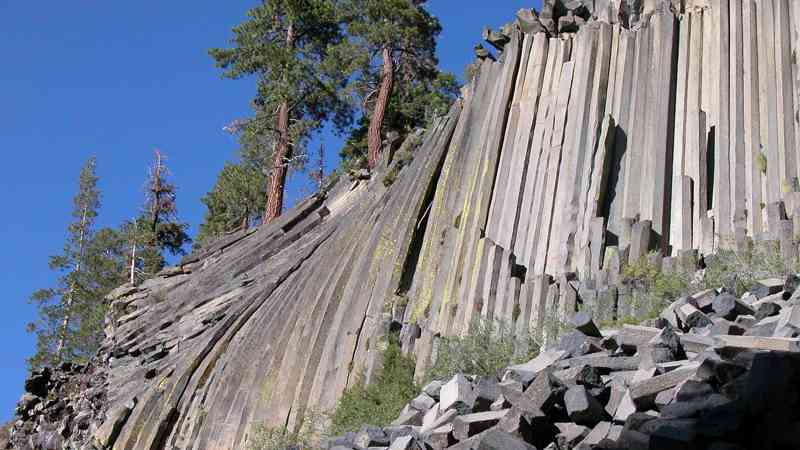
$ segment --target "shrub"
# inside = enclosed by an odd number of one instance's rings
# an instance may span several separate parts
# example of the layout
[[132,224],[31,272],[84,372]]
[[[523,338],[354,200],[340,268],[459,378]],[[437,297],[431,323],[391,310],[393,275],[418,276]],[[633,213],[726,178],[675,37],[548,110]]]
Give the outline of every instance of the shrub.
[[247,443],[247,450],[280,450],[297,449],[302,450],[315,448],[317,434],[321,418],[316,414],[308,414],[302,422],[299,428],[295,431],[290,431],[286,427],[270,428],[260,424],[255,426]]
[[749,238],[741,250],[721,249],[714,255],[708,258],[704,276],[704,283],[706,288],[725,288],[739,296],[750,290],[758,280],[775,277],[783,277],[797,270],[796,264],[787,265],[781,254],[779,244],[773,241],[763,241],[756,244]]
[[426,378],[430,380],[438,379],[442,380],[451,378],[457,373],[488,376],[495,375],[500,370],[510,365],[527,361],[531,359],[538,353],[539,345],[530,335],[520,337],[515,334],[514,329],[501,322],[488,321],[479,319],[472,323],[467,334],[463,336],[447,337],[440,338],[436,359],[432,367],[428,370]]
[[387,342],[382,343],[387,346],[383,353],[383,367],[379,370],[370,384],[366,385],[361,374],[358,381],[344,392],[331,417],[329,434],[335,436],[360,429],[363,425],[385,426],[395,420],[405,405],[418,394],[419,390],[414,381],[415,360],[403,354],[399,343],[396,337],[392,336]]
[[692,290],[691,279],[692,274],[684,271],[678,270],[669,273],[665,272],[653,262],[650,256],[644,256],[636,263],[625,266],[622,272],[622,283],[629,287],[631,291],[634,311],[644,313],[644,317],[622,317],[618,319],[619,323],[637,322],[658,317],[662,310],[677,298],[687,294]]

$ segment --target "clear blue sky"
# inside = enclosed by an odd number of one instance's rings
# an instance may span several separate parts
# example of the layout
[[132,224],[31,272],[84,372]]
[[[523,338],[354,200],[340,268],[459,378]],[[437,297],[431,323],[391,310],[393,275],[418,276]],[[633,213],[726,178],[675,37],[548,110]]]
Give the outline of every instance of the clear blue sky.
[[[66,0],[20,1],[0,0],[0,53],[4,62],[0,71],[0,197],[2,201],[0,279],[5,312],[0,319],[0,421],[10,420],[26,374],[26,359],[34,350],[34,338],[25,332],[25,325],[36,317],[34,308],[25,301],[33,290],[51,285],[56,276],[47,269],[48,256],[61,251],[79,169],[89,155],[96,155],[103,196],[100,224],[113,226],[134,215],[141,204],[146,166],[156,147],[166,152],[179,192],[178,205],[181,218],[192,224],[193,233],[205,212],[199,198],[208,191],[225,161],[235,158],[237,143],[222,127],[234,119],[246,116],[253,89],[252,80],[238,81],[222,80],[207,54],[207,48],[227,45],[231,30],[257,0],[134,1]],[[429,7],[445,26],[438,49],[443,67],[461,76],[484,25],[498,26],[512,19],[518,8],[538,6],[539,1],[501,0],[489,2],[473,0],[432,0]],[[292,202],[300,198],[309,181],[300,175],[292,178],[287,199]],[[321,137],[328,149],[328,163],[333,168],[340,141],[327,134]]]

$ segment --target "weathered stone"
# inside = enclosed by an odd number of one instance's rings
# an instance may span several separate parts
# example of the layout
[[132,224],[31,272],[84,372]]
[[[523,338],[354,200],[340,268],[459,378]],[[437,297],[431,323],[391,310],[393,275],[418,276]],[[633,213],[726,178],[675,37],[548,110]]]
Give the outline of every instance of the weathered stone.
[[633,384],[630,389],[630,398],[636,404],[638,408],[645,408],[653,402],[656,394],[676,386],[680,383],[692,377],[697,371],[699,364],[689,364],[684,368],[679,369]]
[[495,31],[488,27],[483,30],[482,38],[487,42],[499,50],[503,50],[506,44],[510,43],[510,37],[500,32]]
[[390,424],[394,426],[415,425],[417,426],[422,425],[423,412],[418,410],[409,408],[405,411],[401,412],[400,416]]
[[458,374],[452,378],[449,382],[442,386],[440,394],[440,410],[446,410],[453,408],[463,411],[471,410],[475,403],[477,395],[471,382],[462,375]]
[[777,278],[772,278],[770,279],[764,279],[757,282],[749,289],[749,293],[760,299],[777,293],[782,291],[784,286],[785,280]]
[[729,320],[734,320],[740,315],[752,315],[756,313],[746,304],[732,295],[724,293],[715,297],[713,301],[713,309],[716,316],[722,318]]
[[532,411],[524,411],[535,414],[538,410],[548,415],[563,399],[563,394],[566,389],[560,381],[549,372],[542,372],[537,377],[525,391],[524,396],[534,408]]
[[406,436],[399,437],[393,441],[389,447],[389,450],[411,450],[413,447],[414,438],[410,435]]
[[599,401],[589,394],[584,386],[577,385],[569,388],[564,395],[564,402],[570,418],[575,423],[592,427],[606,418],[604,408]]
[[552,366],[558,361],[567,356],[567,352],[561,351],[547,351],[540,354],[535,358],[527,363],[511,366],[506,369],[505,378],[509,378],[520,381],[524,385],[528,384],[541,372]]
[[437,380],[432,381],[423,387],[422,390],[424,393],[437,400],[438,400],[440,395],[441,389],[444,384],[444,382]]
[[493,429],[482,435],[476,450],[536,450],[536,448],[528,444],[524,441],[500,430]]
[[456,439],[461,440],[465,440],[477,434],[487,430],[493,427],[508,414],[509,410],[484,412],[460,416],[455,418],[453,422],[453,433]]
[[597,327],[592,320],[591,316],[583,312],[578,312],[572,319],[571,323],[574,328],[586,335],[592,337],[602,338],[602,335]]
[[686,359],[686,354],[680,338],[671,327],[668,325],[655,336],[649,340],[646,344],[639,347],[639,353],[641,357],[641,368],[652,368],[661,363]]
[[415,398],[410,402],[410,406],[415,409],[422,411],[426,411],[433,407],[436,402],[432,397],[426,394],[421,394]]
[[390,443],[389,437],[384,432],[381,428],[372,426],[365,426],[356,435],[354,442],[355,445],[362,448],[373,447],[388,447]]
[[715,338],[719,347],[723,348],[731,348],[774,351],[791,352],[795,353],[800,351],[800,339],[796,338],[779,338],[748,336],[717,336]]
[[700,328],[712,325],[714,323],[705,314],[690,303],[687,303],[678,308],[677,313],[679,318],[685,329]]
[[559,448],[573,448],[579,444],[590,433],[590,429],[584,426],[571,423],[556,423],[556,428],[557,426],[560,432],[555,439]]
[[531,9],[523,8],[518,11],[516,15],[517,19],[517,23],[522,31],[529,34],[533,34],[546,32],[547,30],[542,24],[535,12]]

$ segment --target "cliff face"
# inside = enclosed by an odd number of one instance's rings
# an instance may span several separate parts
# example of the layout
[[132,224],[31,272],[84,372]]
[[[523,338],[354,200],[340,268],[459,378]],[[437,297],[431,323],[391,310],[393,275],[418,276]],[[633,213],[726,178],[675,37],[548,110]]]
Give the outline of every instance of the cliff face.
[[[621,265],[659,249],[666,265],[691,265],[721,245],[737,245],[746,237],[780,242],[785,258],[797,258],[800,158],[798,154],[800,94],[800,2],[786,0],[548,1],[540,15],[521,11],[519,24],[486,35],[503,52],[497,61],[480,51],[475,77],[451,112],[422,135],[408,139],[415,158],[387,189],[379,172],[371,181],[340,181],[327,194],[311,198],[268,226],[231,236],[138,287],[124,287],[112,294],[108,338],[93,368],[105,377],[106,410],[89,426],[97,445],[118,449],[225,449],[241,447],[253,424],[295,425],[308,410],[329,410],[361,369],[368,375],[380,362],[379,341],[392,328],[400,328],[405,350],[415,353],[420,377],[434,355],[438,336],[461,333],[475,317],[500,320],[540,334],[547,318],[567,319],[580,303],[601,319],[638,313],[618,284]],[[26,448],[34,431],[17,434],[16,447]]]

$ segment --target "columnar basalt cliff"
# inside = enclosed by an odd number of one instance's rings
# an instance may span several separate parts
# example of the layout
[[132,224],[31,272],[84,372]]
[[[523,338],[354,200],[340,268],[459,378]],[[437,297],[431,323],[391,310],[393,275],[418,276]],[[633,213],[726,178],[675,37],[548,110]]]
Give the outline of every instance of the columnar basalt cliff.
[[391,148],[385,150],[381,169],[368,180],[343,180],[304,202],[270,225],[230,236],[139,286],[123,286],[109,297],[114,313],[108,320],[108,338],[93,365],[105,380],[105,412],[92,411],[91,433],[69,434],[51,423],[17,427],[16,448],[36,447],[46,433],[57,434],[74,447],[128,449],[240,449],[255,424],[296,426],[307,412],[329,410],[361,370],[368,376],[381,361],[377,343],[393,328],[402,328],[403,349],[416,355],[419,378],[431,362],[439,336],[459,334],[477,317],[511,323],[519,330],[541,334],[547,317],[569,320],[580,302],[600,320],[637,314],[619,283],[620,267],[658,250],[661,264],[694,266],[719,247],[740,245],[747,236],[758,241],[778,241],[786,261],[797,258],[796,236],[800,233],[800,62],[800,2],[787,0],[546,0],[542,12],[520,11],[516,23],[484,34],[498,56],[478,47],[473,80],[464,88],[462,99],[427,131],[413,135],[403,145],[415,156],[388,188],[381,179],[391,163]]

